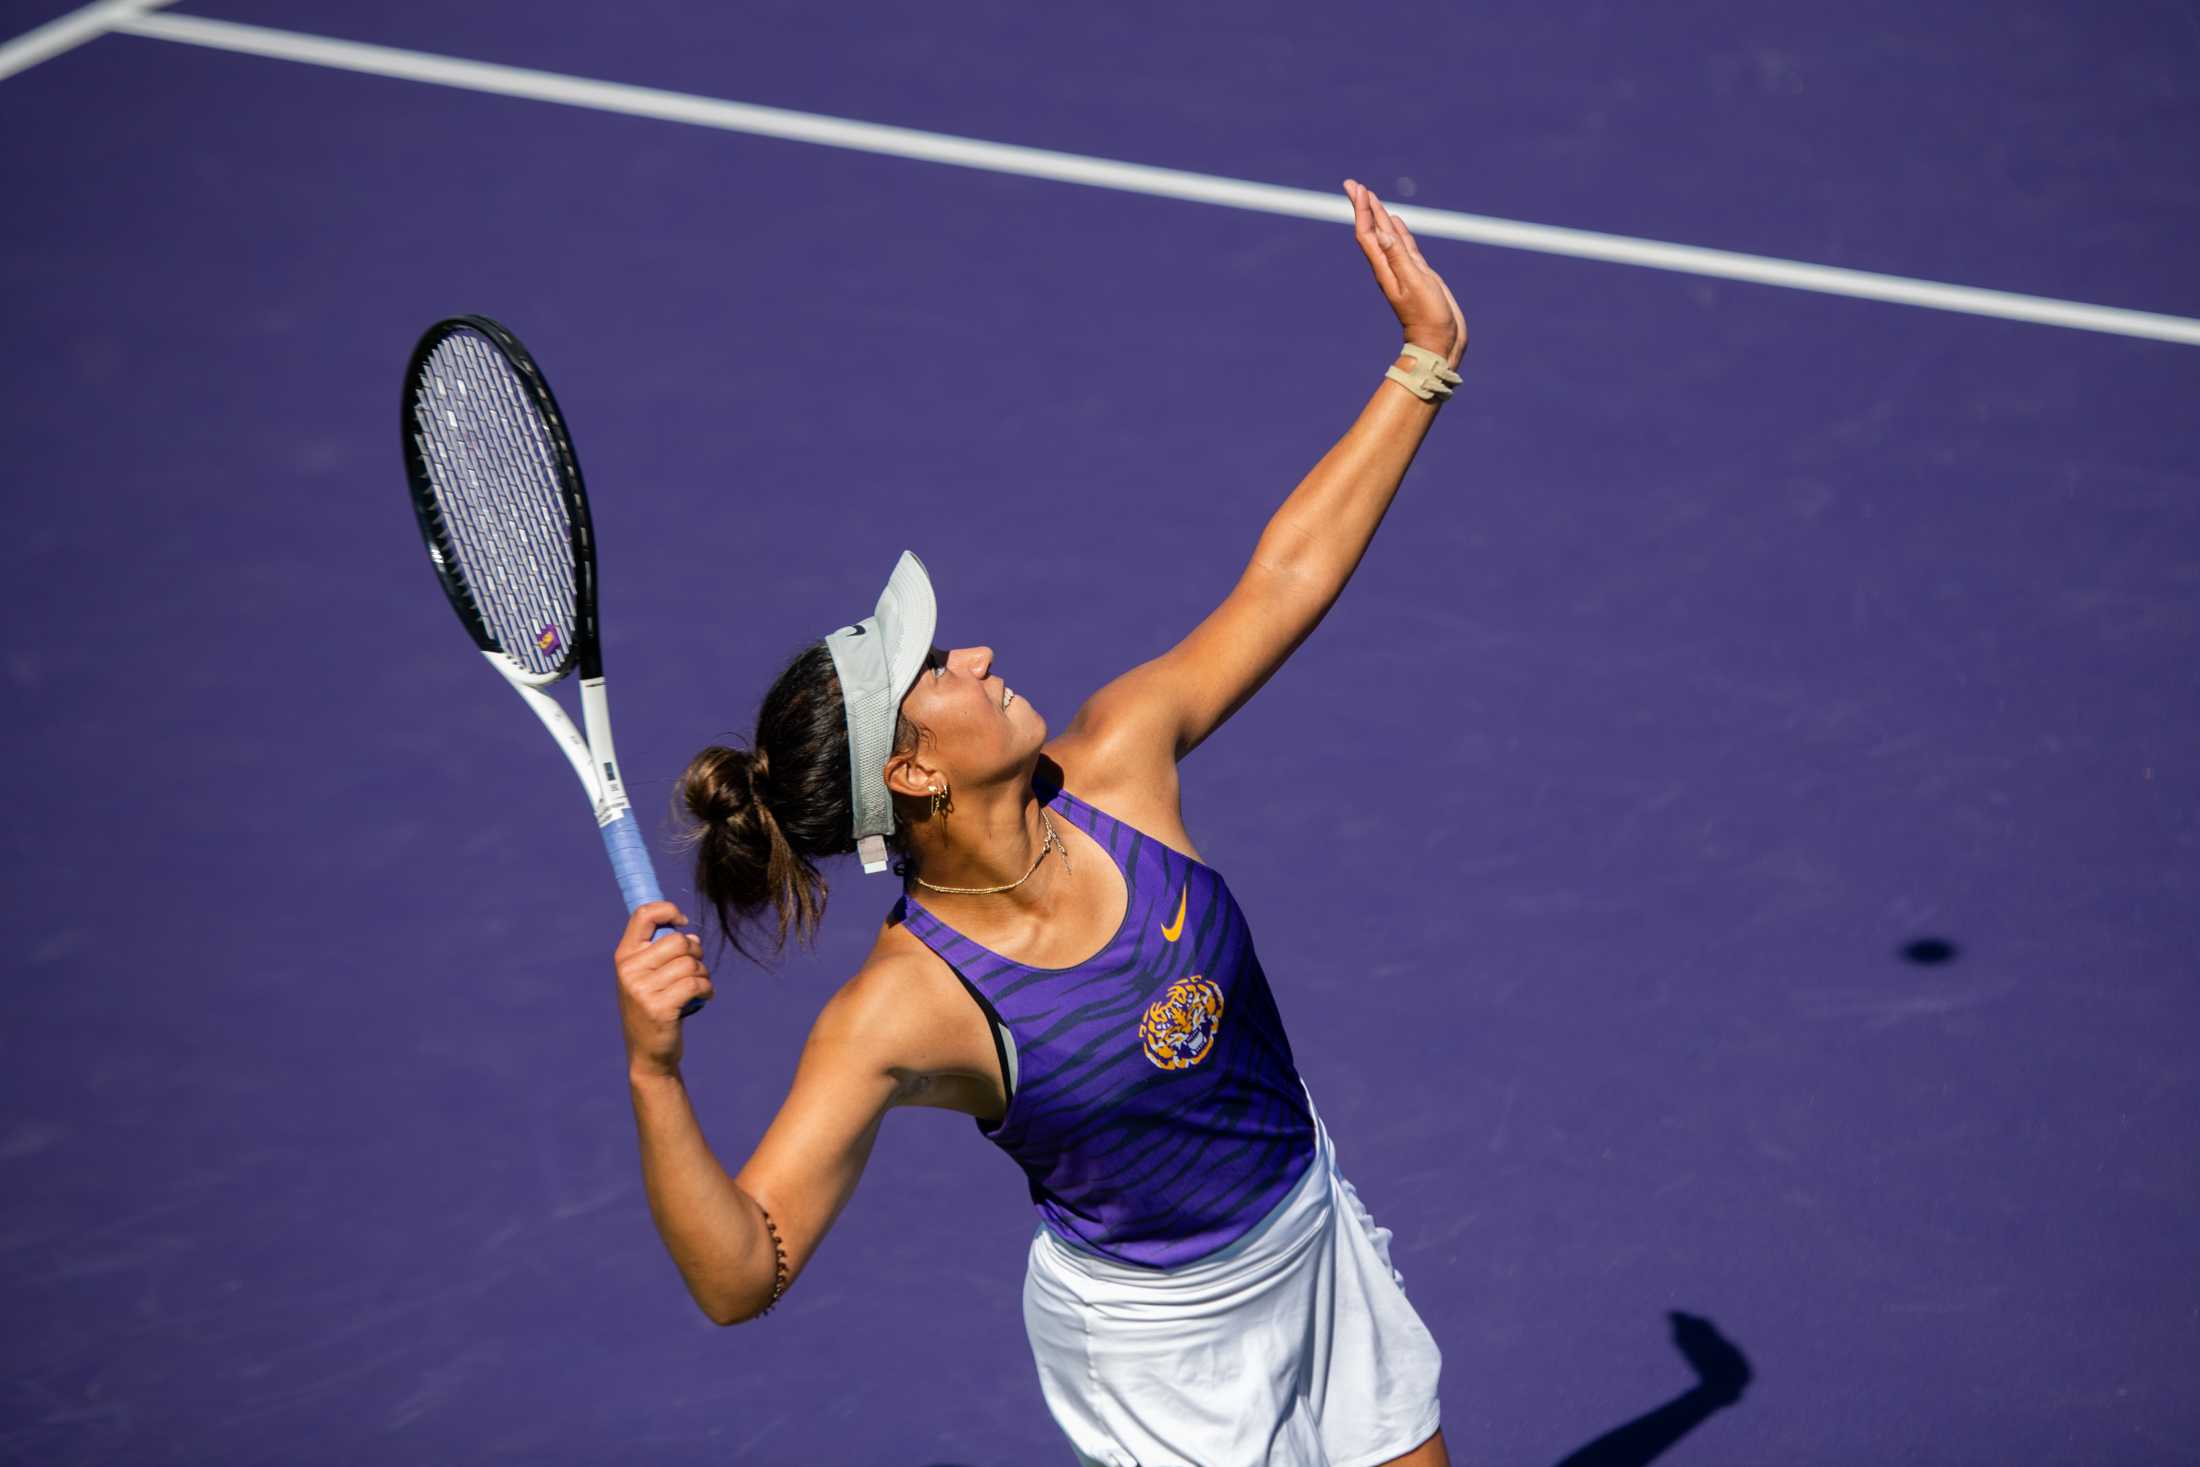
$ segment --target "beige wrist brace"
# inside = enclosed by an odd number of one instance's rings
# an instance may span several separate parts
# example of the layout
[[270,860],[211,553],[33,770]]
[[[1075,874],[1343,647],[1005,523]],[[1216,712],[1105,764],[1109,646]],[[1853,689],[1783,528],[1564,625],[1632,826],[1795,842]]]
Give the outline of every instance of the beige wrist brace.
[[1398,383],[1424,401],[1441,401],[1451,396],[1453,387],[1463,379],[1448,367],[1443,355],[1409,343],[1401,346],[1399,353],[1415,361],[1415,368],[1410,372],[1394,364],[1384,373],[1387,379]]

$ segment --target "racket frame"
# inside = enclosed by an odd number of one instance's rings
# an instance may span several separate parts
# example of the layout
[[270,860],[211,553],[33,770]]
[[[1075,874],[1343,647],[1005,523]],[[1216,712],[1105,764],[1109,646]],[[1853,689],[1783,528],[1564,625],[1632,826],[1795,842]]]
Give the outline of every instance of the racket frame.
[[[512,332],[488,316],[466,315],[438,321],[423,334],[407,364],[400,403],[401,440],[410,494],[420,532],[445,595],[483,656],[537,716],[567,758],[589,798],[613,870],[629,911],[663,898],[651,857],[625,793],[614,749],[597,618],[595,540],[584,480],[565,422],[542,370]],[[573,634],[562,661],[547,673],[533,673],[501,648],[467,588],[455,553],[445,553],[441,511],[415,431],[416,394],[432,353],[448,336],[466,328],[484,336],[518,374],[522,391],[545,426],[568,527],[575,582]],[[544,689],[578,671],[585,737]],[[680,1009],[682,1019],[699,1011],[708,1000],[697,996]],[[675,928],[660,926],[651,940],[661,940]]]
[[[662,896],[619,773],[612,734],[599,631],[594,530],[584,481],[567,426],[543,372],[519,339],[499,322],[483,315],[462,315],[438,321],[422,334],[406,366],[400,404],[402,450],[417,523],[442,590],[479,651],[538,717],[566,757],[587,794],[630,910]],[[482,335],[516,372],[521,390],[543,423],[566,519],[574,574],[574,625],[562,661],[549,672],[534,673],[502,649],[469,590],[455,550],[447,550],[441,509],[416,432],[416,396],[432,355],[446,338],[464,329]],[[579,675],[584,734],[545,689],[576,671]]]

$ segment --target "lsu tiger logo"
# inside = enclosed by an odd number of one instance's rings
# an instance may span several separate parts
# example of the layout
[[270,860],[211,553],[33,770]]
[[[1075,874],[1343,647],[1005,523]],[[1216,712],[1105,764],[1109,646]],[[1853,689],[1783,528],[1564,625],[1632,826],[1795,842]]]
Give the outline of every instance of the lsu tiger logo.
[[557,656],[562,650],[562,642],[558,629],[553,625],[542,627],[536,639],[537,648],[546,656]]
[[1212,1052],[1225,1002],[1219,986],[1197,975],[1173,983],[1164,995],[1147,1008],[1139,1027],[1146,1057],[1157,1067],[1167,1070],[1188,1068],[1201,1062]]

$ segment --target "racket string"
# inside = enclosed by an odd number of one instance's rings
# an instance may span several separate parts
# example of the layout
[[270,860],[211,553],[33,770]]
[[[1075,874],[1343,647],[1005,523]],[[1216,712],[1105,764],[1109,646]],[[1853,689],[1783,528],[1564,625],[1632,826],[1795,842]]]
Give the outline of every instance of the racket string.
[[455,332],[433,350],[415,399],[416,436],[460,579],[499,647],[535,674],[551,673],[564,664],[573,640],[575,617],[573,529],[557,471],[558,455],[548,428],[503,355],[471,331]]
[[[504,466],[510,474],[507,483],[543,482],[555,486],[557,471],[546,426],[540,420],[531,401],[524,396],[501,356],[494,354],[480,342],[471,339],[465,344],[473,351],[481,378],[500,399],[494,410],[494,421],[502,425],[524,423],[531,431],[524,446],[531,450],[530,462],[523,467],[513,462],[509,438],[499,438],[493,445],[504,457]],[[562,495],[527,496],[523,507],[535,510],[538,528],[556,544],[568,545],[570,528],[564,514]],[[532,552],[535,542],[529,542],[527,548]]]
[[[512,385],[501,359],[472,338],[454,339],[469,375],[456,378],[457,402],[467,410],[464,422],[470,444],[481,451],[469,480],[478,497],[485,495],[493,501],[492,525],[521,529],[523,537],[494,536],[487,542],[503,574],[499,585],[512,588],[548,586],[552,574],[537,554],[538,542],[546,536],[562,550],[566,530],[554,508],[555,494],[526,494],[523,489],[531,484],[555,485],[555,473],[544,455],[528,466],[516,462],[511,437],[516,423],[541,431],[531,407]],[[516,554],[526,557],[525,573],[512,560]],[[484,404],[477,388],[499,399]]]
[[[457,439],[443,454],[462,549],[482,552],[469,558],[495,573],[478,578],[498,611],[506,641],[531,640],[544,623],[570,627],[569,530],[551,464],[546,432],[527,401],[517,391],[501,358],[480,342],[461,336],[451,343],[458,370],[438,374],[442,413],[436,423]],[[516,452],[512,435],[521,424],[529,431]]]

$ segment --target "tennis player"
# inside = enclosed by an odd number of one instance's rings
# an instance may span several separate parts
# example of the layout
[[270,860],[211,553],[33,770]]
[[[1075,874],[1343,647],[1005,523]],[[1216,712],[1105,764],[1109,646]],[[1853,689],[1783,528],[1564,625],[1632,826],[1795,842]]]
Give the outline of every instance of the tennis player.
[[1181,822],[1177,764],[1251,697],[1318,624],[1354,571],[1451,385],[1468,334],[1458,306],[1404,224],[1359,183],[1347,181],[1358,239],[1406,342],[1357,421],[1277,509],[1233,590],[1176,648],[1100,689],[1059,735],[995,673],[987,647],[936,648],[934,591],[916,556],[904,554],[870,617],[808,646],[765,695],[751,749],[706,748],[684,773],[681,794],[696,821],[696,885],[734,945],[813,934],[826,900],[821,860],[854,851],[869,872],[895,871],[904,886],[866,961],[821,1010],[782,1108],[739,1173],[730,1177],[707,1146],[682,1085],[680,1008],[713,988],[696,935],[651,942],[656,925],[688,922],[669,902],[636,911],[615,954],[647,1196],[661,1236],[700,1308],[724,1325],[767,1313],[802,1271],[855,1187],[887,1110],[902,1105],[961,1110],[1024,1168],[1039,1216],[1028,1254],[1023,1310],[1045,1400],[1082,1463],[1124,1467],[1360,1467],[1447,1464],[1438,1408],[1439,1349],[1406,1297],[1387,1242],[1337,1165],[1335,1149],[1303,1083],[1242,913]]

